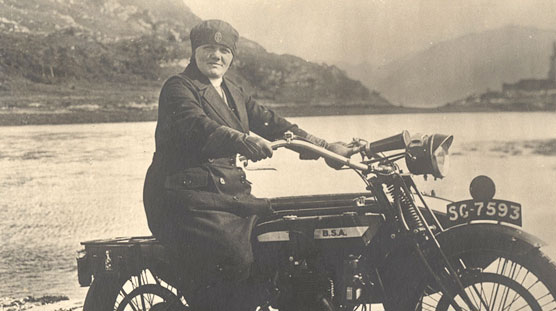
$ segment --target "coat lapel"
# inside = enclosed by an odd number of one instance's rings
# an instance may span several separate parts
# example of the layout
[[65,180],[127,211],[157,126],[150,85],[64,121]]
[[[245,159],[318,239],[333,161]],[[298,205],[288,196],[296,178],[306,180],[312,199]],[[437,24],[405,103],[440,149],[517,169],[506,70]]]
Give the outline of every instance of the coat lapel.
[[[232,128],[243,131],[248,131],[248,124],[246,128],[243,125],[231,109],[230,109],[216,90],[210,83],[210,81],[197,70],[194,70],[188,66],[183,73],[190,78],[194,85],[199,90],[199,94],[204,102],[202,104],[212,110],[219,118],[222,123]],[[236,105],[240,106],[237,101]],[[244,106],[242,102],[241,106]]]
[[239,119],[238,121],[240,122],[242,127],[245,132],[249,132],[249,123],[248,116],[245,104],[246,101],[244,93],[226,78],[224,78],[225,86],[228,90],[236,107]]
[[209,105],[215,112],[219,116],[231,127],[238,130],[244,130],[240,122],[237,117],[234,113],[227,105],[222,97],[218,93],[214,87],[211,85],[206,88],[203,97]]

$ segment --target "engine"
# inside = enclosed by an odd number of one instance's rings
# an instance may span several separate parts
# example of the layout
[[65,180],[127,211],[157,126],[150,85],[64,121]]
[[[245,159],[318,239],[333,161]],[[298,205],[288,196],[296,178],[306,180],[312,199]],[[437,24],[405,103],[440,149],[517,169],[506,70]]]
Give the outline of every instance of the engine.
[[321,307],[317,309],[328,310],[333,310],[331,306],[331,302],[334,297],[334,282],[327,274],[320,271],[316,271],[308,267],[305,261],[301,263],[293,263],[292,268],[288,271],[284,271],[280,277],[277,286],[280,292],[275,307],[281,310],[290,310],[296,308],[307,309],[311,309],[317,306]]

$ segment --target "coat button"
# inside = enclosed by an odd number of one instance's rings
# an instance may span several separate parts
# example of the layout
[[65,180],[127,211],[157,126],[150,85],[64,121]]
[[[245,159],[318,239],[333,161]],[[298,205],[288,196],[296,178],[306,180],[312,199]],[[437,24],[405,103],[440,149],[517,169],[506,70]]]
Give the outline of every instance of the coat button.
[[226,185],[226,182],[224,178],[222,176],[219,180],[220,184],[224,185],[225,183]]

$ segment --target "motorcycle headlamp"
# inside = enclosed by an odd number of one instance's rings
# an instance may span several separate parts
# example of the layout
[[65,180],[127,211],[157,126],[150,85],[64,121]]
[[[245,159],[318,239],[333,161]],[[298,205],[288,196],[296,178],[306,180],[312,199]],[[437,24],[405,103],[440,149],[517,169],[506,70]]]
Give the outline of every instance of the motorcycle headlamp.
[[449,148],[453,141],[453,136],[449,136],[440,134],[435,134],[431,135],[417,135],[411,138],[406,150],[406,164],[411,174],[420,175],[430,174],[437,178],[441,178],[445,177],[449,166]]

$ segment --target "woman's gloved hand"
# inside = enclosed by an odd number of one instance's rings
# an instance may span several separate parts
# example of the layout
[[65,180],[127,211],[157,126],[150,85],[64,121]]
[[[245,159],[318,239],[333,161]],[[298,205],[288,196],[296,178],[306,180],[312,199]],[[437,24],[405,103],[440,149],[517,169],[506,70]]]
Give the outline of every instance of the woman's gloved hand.
[[272,157],[273,153],[272,147],[269,142],[262,138],[245,134],[240,145],[239,153],[243,155],[253,162]]
[[201,151],[208,157],[212,157],[229,156],[231,151],[241,154],[251,161],[258,161],[272,156],[273,152],[272,148],[269,142],[262,138],[250,135],[225,126],[220,126],[208,137],[207,141]]
[[[287,148],[296,152],[299,153],[299,159],[304,160],[316,160],[320,158],[320,155],[317,154],[313,152],[312,151],[294,147],[287,147]],[[302,136],[304,139],[313,144],[321,147],[326,148],[328,147],[328,143],[325,140],[304,132],[304,137]]]
[[[342,142],[335,142],[328,145],[327,149],[330,151],[347,158],[356,153],[359,152],[360,146],[355,146],[351,144],[347,144]],[[334,169],[339,170],[345,164],[329,159],[325,159],[326,164]]]

